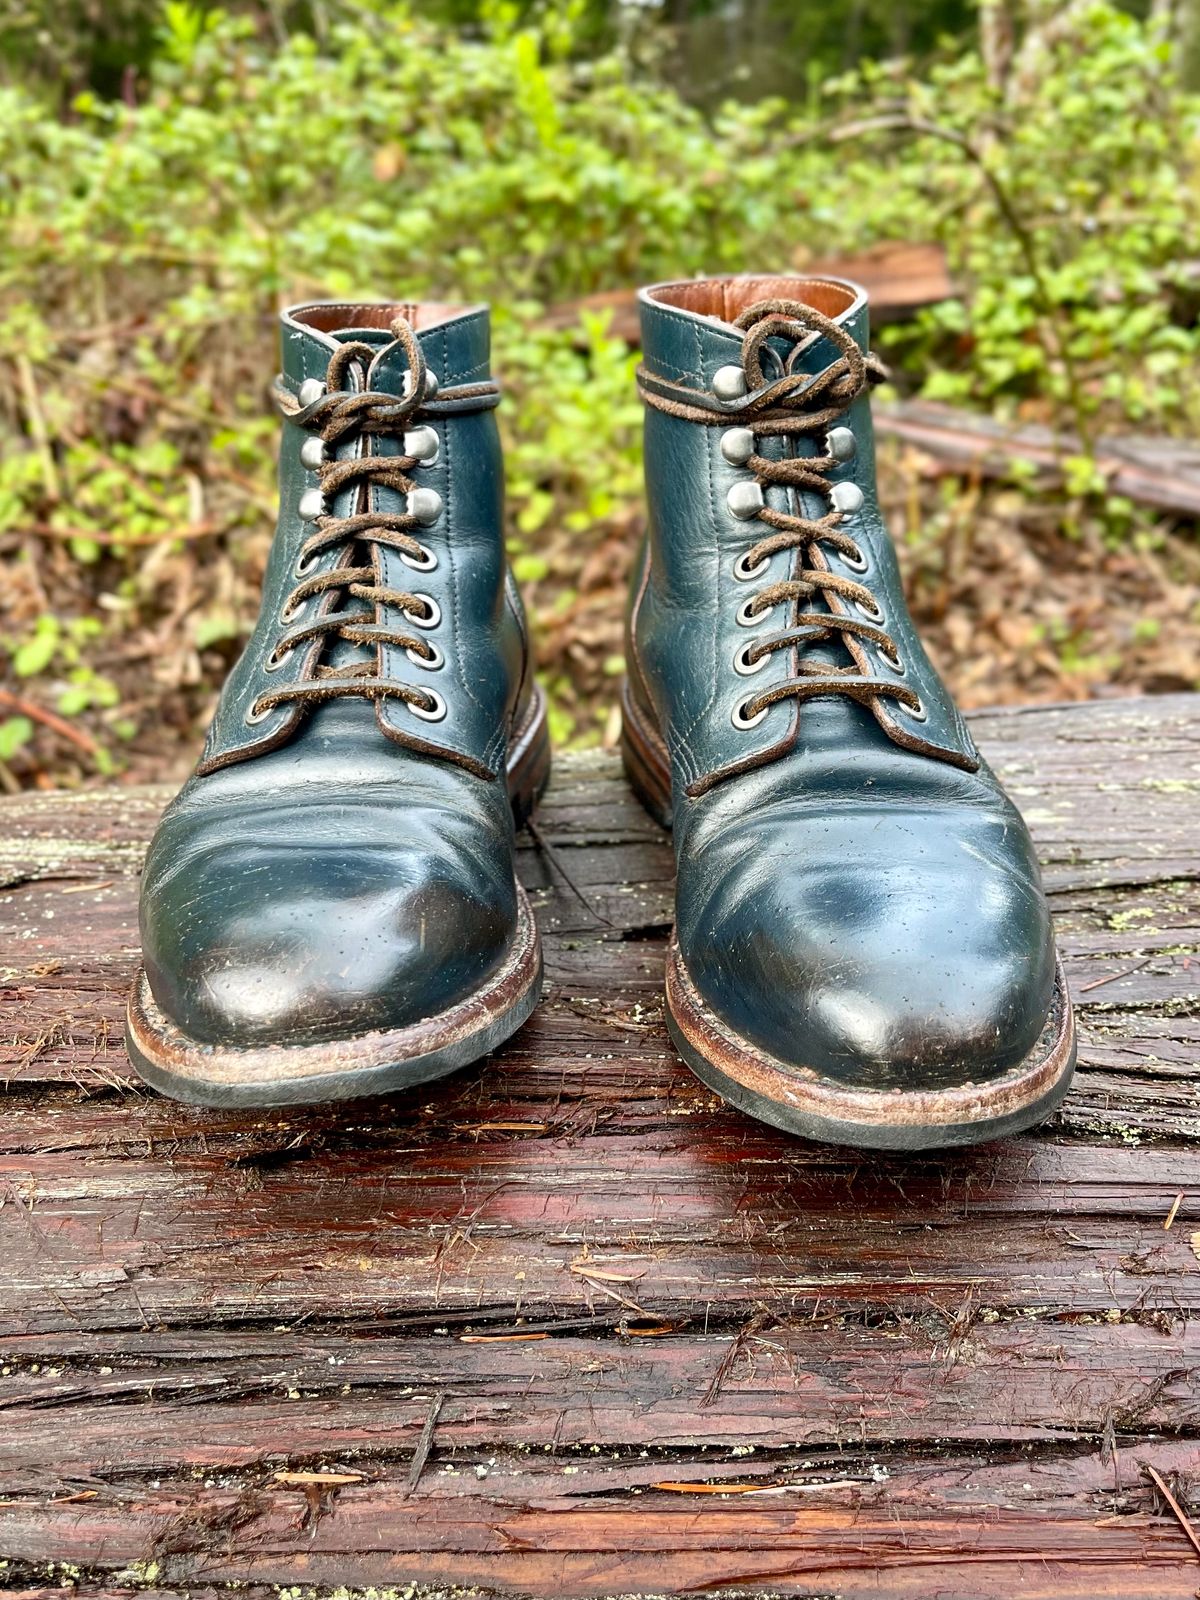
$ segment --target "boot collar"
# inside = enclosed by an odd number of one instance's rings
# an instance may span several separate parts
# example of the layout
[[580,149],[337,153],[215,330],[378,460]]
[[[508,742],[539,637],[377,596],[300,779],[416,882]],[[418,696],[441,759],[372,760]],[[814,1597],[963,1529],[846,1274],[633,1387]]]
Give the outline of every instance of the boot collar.
[[[781,275],[743,275],[659,283],[642,289],[638,295],[645,367],[666,379],[709,386],[717,370],[739,360],[743,335],[732,322],[748,305],[767,299],[796,299],[831,317],[849,332],[865,353],[869,343],[869,321],[866,291],[848,280]],[[778,341],[781,358],[792,357],[793,367],[818,372],[837,356],[828,340],[813,333],[793,355],[794,347]]]
[[[385,347],[393,342],[389,326],[398,314],[405,318],[416,333],[427,362],[443,386],[474,382],[489,371],[490,347],[488,308],[484,305],[464,306],[431,302],[311,302],[287,308],[280,315],[281,359],[283,384],[295,394],[306,378],[323,378],[332,353],[341,342],[360,341]],[[403,353],[396,350],[375,371],[372,381],[382,388],[399,392],[405,368]]]

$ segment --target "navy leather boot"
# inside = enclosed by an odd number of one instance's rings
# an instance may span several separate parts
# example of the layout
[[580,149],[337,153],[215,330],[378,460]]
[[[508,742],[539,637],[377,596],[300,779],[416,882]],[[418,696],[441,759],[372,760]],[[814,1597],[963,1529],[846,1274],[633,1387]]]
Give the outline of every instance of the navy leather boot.
[[641,292],[649,532],[635,575],[629,617],[623,746],[628,770],[646,805],[674,831],[678,906],[666,977],[669,1027],[682,1056],[707,1084],[754,1116],[809,1137],[878,1148],[915,1149],[977,1141],[1033,1125],[1065,1095],[1075,1059],[1072,1015],[1031,840],[926,656],[903,600],[895,555],[877,506],[868,385],[880,368],[868,353],[864,294],[845,282],[767,276],[662,284]]
[[483,1055],[515,1031],[535,1006],[541,986],[541,952],[529,903],[514,877],[514,823],[526,817],[549,772],[544,703],[532,679],[522,607],[504,558],[502,469],[486,309],[431,305],[305,305],[282,316],[283,369],[275,394],[285,420],[280,466],[281,508],[256,629],[224,688],[198,769],[164,815],[147,856],[140,913],[144,963],[129,1003],[127,1041],[132,1060],[151,1085],[182,1099],[212,1105],[268,1105],[370,1094],[431,1080]]

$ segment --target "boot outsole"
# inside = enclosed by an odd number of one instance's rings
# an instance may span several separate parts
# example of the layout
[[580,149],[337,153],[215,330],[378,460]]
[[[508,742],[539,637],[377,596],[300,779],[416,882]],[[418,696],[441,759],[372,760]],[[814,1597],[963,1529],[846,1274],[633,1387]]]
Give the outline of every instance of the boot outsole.
[[[1074,1071],[1076,1048],[1074,1016],[1061,962],[1056,958],[1054,997],[1045,1025],[1033,1049],[1014,1069],[978,1082],[967,1078],[948,1087],[916,1089],[870,1089],[844,1084],[813,1069],[775,1058],[735,1031],[704,1004],[684,965],[673,931],[666,964],[667,1025],[675,1048],[697,1077],[729,1103],[761,1121],[811,1140],[866,1149],[914,1152],[979,1143],[1027,1130],[1048,1118],[1067,1095]],[[647,811],[667,829],[672,823],[669,770],[662,741],[639,713],[626,686],[623,707],[622,755],[630,783]]]
[[[127,1008],[125,1043],[132,1064],[149,1086],[174,1099],[215,1108],[249,1108],[318,1103],[387,1094],[440,1079],[474,1062],[499,1047],[527,1021],[541,997],[543,970],[541,947],[534,914],[524,889],[517,883],[517,930],[502,962],[479,989],[448,1009],[398,1029],[377,1030],[309,1044],[244,1047],[209,1044],[191,1039],[162,1012],[153,998],[144,968],[139,968]],[[508,762],[508,781],[515,823],[522,827],[532,814],[549,778],[550,755],[544,698],[538,688],[523,728],[514,739]]]

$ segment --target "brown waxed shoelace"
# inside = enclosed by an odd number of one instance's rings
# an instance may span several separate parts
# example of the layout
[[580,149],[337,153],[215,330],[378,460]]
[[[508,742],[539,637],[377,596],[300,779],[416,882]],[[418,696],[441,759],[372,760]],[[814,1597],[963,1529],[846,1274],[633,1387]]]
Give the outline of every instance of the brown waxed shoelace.
[[[423,563],[431,554],[414,534],[420,523],[412,514],[368,510],[341,517],[325,514],[316,519],[314,532],[302,545],[296,565],[297,580],[279,613],[284,628],[311,597],[332,605],[341,593],[374,607],[369,611],[327,610],[312,623],[282,633],[266,659],[271,670],[297,647],[319,639],[327,644],[337,639],[375,648],[375,659],[334,667],[317,662],[313,675],[296,684],[258,696],[250,711],[255,720],[284,704],[309,705],[347,696],[394,697],[429,713],[437,704],[426,690],[378,674],[379,651],[388,644],[434,664],[440,653],[416,630],[409,632],[382,624],[380,610],[388,605],[429,623],[435,615],[426,596],[381,585],[378,565],[340,565],[309,577],[304,572],[314,558],[333,545],[346,545],[341,558],[348,561],[354,542],[387,546]],[[397,316],[390,325],[394,343],[380,348],[361,340],[343,344],[331,355],[325,378],[326,394],[306,408],[279,384],[273,394],[282,415],[319,435],[331,455],[317,470],[320,489],[327,501],[352,485],[387,487],[406,497],[417,487],[410,475],[419,457],[365,454],[354,459],[333,459],[333,448],[354,436],[403,436],[419,413],[454,413],[491,408],[499,402],[499,387],[494,381],[441,388],[427,396],[427,369],[420,343],[407,319]],[[342,390],[351,367],[358,363],[365,375],[399,345],[409,361],[405,395],[369,390]]]
[[[851,335],[830,318],[797,300],[767,299],[748,306],[732,324],[744,333],[742,360],[748,394],[741,406],[715,405],[711,395],[666,383],[642,365],[637,374],[643,401],[668,415],[710,426],[747,428],[757,439],[816,433],[841,417],[870,384],[884,378],[886,370],[873,354],[864,355]],[[747,616],[757,617],[781,604],[797,604],[821,593],[830,610],[799,612],[788,628],[745,647],[744,660],[750,666],[777,650],[821,642],[838,635],[870,641],[890,662],[900,663],[894,640],[881,624],[884,616],[869,587],[822,567],[824,544],[859,565],[863,559],[855,540],[841,529],[844,514],[835,508],[817,520],[780,512],[764,505],[756,517],[777,531],[757,541],[740,559],[746,574],[783,549],[802,552],[802,569],[791,578],[762,587],[744,606]],[[919,696],[904,684],[823,663],[799,661],[796,676],[745,699],[740,706],[745,719],[757,718],[770,704],[788,698],[802,699],[837,693],[866,704],[882,695],[900,701],[918,716],[924,712]],[[832,454],[772,461],[754,451],[745,465],[763,488],[774,485],[831,496],[834,486],[823,474],[841,464]],[[794,341],[796,348],[810,332],[826,337],[840,353],[819,375],[792,370],[768,384],[762,371],[762,353],[768,339],[779,336]],[[858,620],[841,607],[852,604],[877,621]]]

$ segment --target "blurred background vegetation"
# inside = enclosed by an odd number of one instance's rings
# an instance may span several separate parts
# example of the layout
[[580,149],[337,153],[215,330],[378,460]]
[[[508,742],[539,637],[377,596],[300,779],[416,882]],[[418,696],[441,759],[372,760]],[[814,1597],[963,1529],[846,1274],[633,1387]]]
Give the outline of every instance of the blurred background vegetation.
[[531,607],[560,741],[613,740],[624,581],[641,514],[636,357],[605,310],[563,303],[671,275],[790,268],[888,241],[943,246],[955,293],[879,331],[893,390],[1073,435],[1063,487],[1034,489],[1018,461],[999,483],[947,475],[910,448],[883,452],[884,491],[916,611],[949,678],[966,704],[1198,686],[1200,559],[1193,525],[1112,494],[1093,452],[1101,434],[1194,437],[1200,414],[1200,94],[1200,5],[1069,0],[852,0],[838,8],[803,0],[251,0],[219,7],[172,0],[0,0],[0,787],[175,775],[188,766],[222,679],[251,626],[272,525],[276,422],[268,403],[278,306],[308,297],[493,299],[497,365],[504,383],[511,550]]

